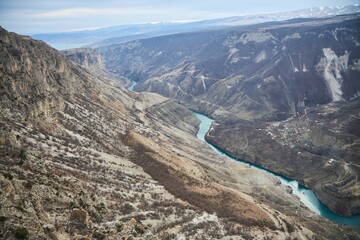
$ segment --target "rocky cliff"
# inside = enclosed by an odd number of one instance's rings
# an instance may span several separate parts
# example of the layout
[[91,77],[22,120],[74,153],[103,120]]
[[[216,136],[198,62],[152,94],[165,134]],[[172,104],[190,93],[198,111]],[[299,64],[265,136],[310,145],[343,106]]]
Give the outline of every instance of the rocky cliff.
[[111,73],[105,69],[104,61],[102,56],[95,50],[90,48],[79,48],[75,49],[71,49],[62,51],[62,55],[63,54],[69,59],[73,62],[78,64],[86,68],[92,72],[92,73],[97,75],[101,75],[106,78],[110,78],[115,80],[121,85],[125,87],[127,87],[131,85],[131,81],[128,79],[122,76],[117,76]]
[[155,94],[130,92],[120,87],[113,81],[70,62],[64,56],[45,44],[1,29],[0,34],[0,72],[1,76],[0,115],[0,236],[4,239],[151,239],[198,238],[214,239],[235,237],[242,238],[310,238],[328,239],[332,237],[350,239],[359,238],[359,229],[337,225],[319,217],[301,205],[299,199],[288,192],[274,177],[217,155],[206,145],[194,137],[199,122],[191,112],[173,101]]

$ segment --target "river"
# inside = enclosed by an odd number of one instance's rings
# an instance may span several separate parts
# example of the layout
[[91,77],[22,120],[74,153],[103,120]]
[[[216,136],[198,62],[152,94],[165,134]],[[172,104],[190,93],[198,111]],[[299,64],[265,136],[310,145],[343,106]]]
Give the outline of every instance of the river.
[[[349,218],[340,216],[333,212],[326,206],[319,201],[316,197],[312,190],[308,189],[301,185],[295,180],[289,179],[282,176],[269,171],[257,165],[246,162],[242,160],[236,159],[230,156],[207,142],[206,142],[205,137],[206,134],[209,130],[213,122],[213,120],[202,114],[196,113],[197,118],[201,121],[197,135],[197,138],[201,140],[208,144],[211,148],[219,154],[224,155],[229,158],[249,165],[250,167],[255,168],[272,175],[278,178],[281,182],[283,184],[292,188],[292,192],[300,198],[301,202],[309,208],[309,209],[325,218],[337,223],[351,225],[355,226],[360,227],[360,214],[353,216]],[[132,80],[132,85],[127,89],[132,91],[137,84],[137,82]]]
[[135,86],[137,85],[137,82],[133,80],[132,79],[132,84],[129,88],[128,86],[128,90],[133,91]]
[[224,155],[229,158],[249,165],[250,167],[255,168],[272,175],[278,178],[281,182],[283,184],[292,188],[292,193],[300,197],[301,202],[314,212],[334,222],[344,224],[360,227],[360,214],[353,216],[349,218],[340,216],[333,212],[326,206],[319,201],[316,197],[312,190],[308,189],[301,185],[295,180],[289,179],[282,176],[269,171],[257,165],[246,162],[242,160],[236,159],[230,156],[212,145],[205,140],[205,135],[209,130],[213,122],[213,120],[202,114],[196,113],[197,118],[201,121],[200,127],[197,134],[197,138],[205,142],[215,151],[219,154]]

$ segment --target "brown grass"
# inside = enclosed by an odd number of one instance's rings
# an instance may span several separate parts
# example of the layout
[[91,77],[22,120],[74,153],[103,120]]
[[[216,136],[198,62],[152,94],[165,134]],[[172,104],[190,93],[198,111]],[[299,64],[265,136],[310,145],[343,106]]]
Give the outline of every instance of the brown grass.
[[268,227],[273,229],[275,227],[271,219],[254,204],[242,198],[233,191],[218,188],[212,184],[207,183],[194,178],[174,169],[168,165],[158,160],[159,156],[151,149],[135,138],[129,130],[122,138],[122,142],[130,147],[134,150],[130,157],[131,161],[142,167],[144,171],[148,174],[155,180],[161,183],[170,193],[196,207],[209,213],[216,213],[219,217],[228,219],[231,221],[239,223],[242,225],[251,226]]

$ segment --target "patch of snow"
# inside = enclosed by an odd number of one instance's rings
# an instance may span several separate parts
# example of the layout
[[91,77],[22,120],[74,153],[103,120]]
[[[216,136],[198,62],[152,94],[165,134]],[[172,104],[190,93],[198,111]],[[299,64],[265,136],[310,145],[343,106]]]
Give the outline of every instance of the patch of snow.
[[203,88],[204,88],[204,92],[206,92],[207,88],[206,89],[205,78],[203,75],[200,75],[200,79],[202,80]]
[[255,59],[255,62],[258,63],[266,59],[266,55],[265,51],[261,51]]
[[305,72],[309,71],[307,70],[306,67],[304,63],[302,71]]
[[333,101],[338,101],[342,100],[342,94],[341,85],[343,80],[340,73],[347,70],[348,68],[349,52],[345,51],[344,56],[337,56],[335,52],[330,48],[324,48],[323,51],[325,58],[322,58],[316,67],[318,71],[323,72],[324,79],[325,79],[329,90],[332,96]]
[[294,72],[298,72],[299,70],[295,67],[292,59],[290,55],[288,55],[292,68]]

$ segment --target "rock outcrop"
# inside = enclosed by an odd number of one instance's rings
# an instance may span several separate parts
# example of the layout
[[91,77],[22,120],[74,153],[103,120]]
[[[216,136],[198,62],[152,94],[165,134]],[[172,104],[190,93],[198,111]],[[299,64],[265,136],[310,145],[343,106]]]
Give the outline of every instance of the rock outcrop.
[[106,78],[110,78],[115,80],[122,86],[127,87],[131,85],[131,81],[128,79],[122,76],[117,76],[112,74],[108,71],[106,70],[104,65],[104,61],[102,57],[96,50],[89,48],[78,48],[76,49],[71,49],[62,51],[62,55],[63,54],[69,59],[73,62],[79,64],[84,67],[91,71],[94,74],[99,76],[100,75]]
[[77,48],[79,49],[75,49],[65,50],[61,52],[66,56],[66,57],[72,61],[82,65],[84,67],[96,70],[105,70],[104,61],[102,57],[96,50],[89,48]]

